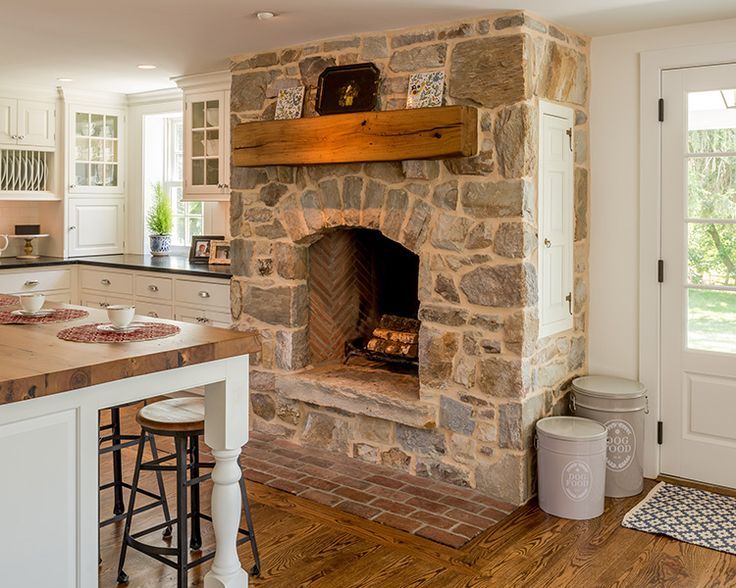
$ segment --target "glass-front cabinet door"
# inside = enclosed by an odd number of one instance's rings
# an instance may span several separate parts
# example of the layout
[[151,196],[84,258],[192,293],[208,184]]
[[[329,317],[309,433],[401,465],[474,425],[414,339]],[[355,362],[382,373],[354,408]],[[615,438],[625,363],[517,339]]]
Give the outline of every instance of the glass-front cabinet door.
[[184,200],[229,200],[229,129],[227,92],[213,92],[185,96],[185,177]]
[[68,134],[70,142],[69,149],[69,191],[73,193],[122,193],[124,177],[122,167],[122,156],[125,150],[122,143],[123,131],[123,119],[122,112],[80,108],[72,108],[70,112]]

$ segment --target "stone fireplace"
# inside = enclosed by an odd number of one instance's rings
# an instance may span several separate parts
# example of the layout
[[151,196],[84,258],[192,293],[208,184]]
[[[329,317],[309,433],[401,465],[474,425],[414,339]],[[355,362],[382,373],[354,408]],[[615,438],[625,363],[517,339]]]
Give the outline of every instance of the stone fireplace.
[[[474,488],[518,505],[534,494],[532,426],[539,417],[563,410],[570,380],[585,370],[588,168],[587,147],[588,39],[519,11],[453,23],[322,41],[261,54],[233,57],[232,123],[273,119],[277,90],[298,84],[307,86],[305,116],[312,116],[317,76],[330,65],[372,61],[382,70],[379,110],[403,109],[410,72],[442,70],[446,73],[445,103],[471,105],[479,109],[480,149],[477,156],[447,160],[233,168],[231,178],[232,312],[238,328],[258,330],[263,351],[251,360],[252,427],[305,445],[328,449],[414,474]],[[576,193],[574,329],[542,339],[537,334],[536,108],[540,97],[572,106],[576,111],[575,143]],[[418,369],[355,356],[345,363],[345,343],[369,337],[384,314],[419,319]]]

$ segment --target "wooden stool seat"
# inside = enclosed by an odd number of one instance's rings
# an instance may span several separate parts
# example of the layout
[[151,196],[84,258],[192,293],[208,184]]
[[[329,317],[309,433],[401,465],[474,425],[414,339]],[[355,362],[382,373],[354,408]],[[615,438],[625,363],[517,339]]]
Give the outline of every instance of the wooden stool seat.
[[146,429],[166,434],[187,433],[199,432],[204,430],[204,412],[205,404],[203,398],[175,398],[150,404],[140,409],[136,416],[137,422]]

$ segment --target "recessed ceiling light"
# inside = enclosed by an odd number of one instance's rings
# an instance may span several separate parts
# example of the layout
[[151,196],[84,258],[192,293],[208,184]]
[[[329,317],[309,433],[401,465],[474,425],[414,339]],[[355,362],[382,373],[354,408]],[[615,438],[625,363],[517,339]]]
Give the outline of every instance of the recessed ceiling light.
[[263,11],[265,12],[260,12],[256,13],[256,17],[260,20],[268,20],[273,18],[276,16],[275,13],[271,12]]
[[72,82],[73,80],[72,78],[66,77],[60,77],[56,79],[58,82],[65,83]]
[[156,69],[157,66],[150,64],[141,64],[137,66],[138,69],[145,70],[151,70]]

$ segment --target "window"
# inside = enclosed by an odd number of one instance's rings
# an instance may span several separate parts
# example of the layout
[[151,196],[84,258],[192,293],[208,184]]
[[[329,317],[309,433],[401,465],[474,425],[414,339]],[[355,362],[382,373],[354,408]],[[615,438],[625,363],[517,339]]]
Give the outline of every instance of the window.
[[204,207],[202,202],[183,202],[183,118],[181,113],[146,115],[145,126],[145,160],[146,210],[153,200],[154,185],[159,182],[170,197],[174,215],[173,222],[172,246],[189,246],[192,235],[204,234]]

